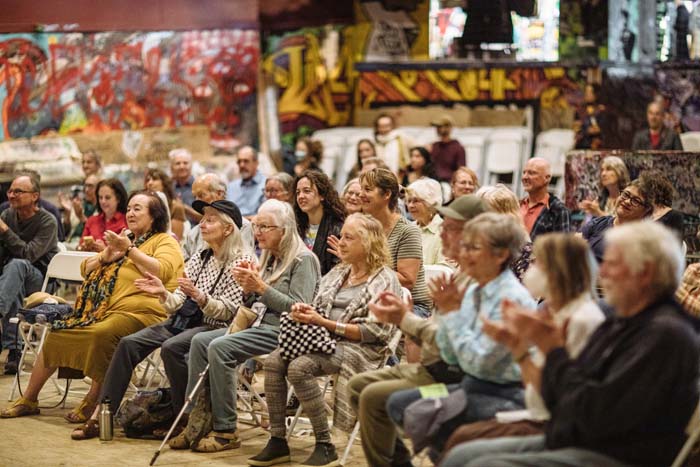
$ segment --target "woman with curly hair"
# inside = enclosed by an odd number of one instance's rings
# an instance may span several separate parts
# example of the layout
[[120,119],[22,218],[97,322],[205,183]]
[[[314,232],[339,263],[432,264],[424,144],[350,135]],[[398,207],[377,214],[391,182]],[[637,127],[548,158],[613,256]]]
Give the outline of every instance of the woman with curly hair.
[[324,275],[339,262],[337,255],[328,251],[329,245],[334,251],[346,214],[345,209],[330,179],[323,172],[310,170],[302,173],[295,183],[295,196],[294,211],[296,216],[299,235],[319,259],[321,266],[321,274]]

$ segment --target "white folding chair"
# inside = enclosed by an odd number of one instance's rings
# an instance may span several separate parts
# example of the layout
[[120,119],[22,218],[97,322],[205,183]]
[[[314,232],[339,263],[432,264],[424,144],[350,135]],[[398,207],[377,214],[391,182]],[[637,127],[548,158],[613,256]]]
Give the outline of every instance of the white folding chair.
[[[18,333],[22,339],[23,345],[22,352],[18,366],[18,372],[12,383],[8,399],[10,401],[14,400],[15,392],[18,388],[20,376],[29,373],[24,371],[24,364],[27,356],[32,355],[35,361],[43,346],[46,337],[50,329],[50,325],[38,323],[32,324],[19,321],[19,318],[15,317],[10,320],[10,323],[18,325]],[[80,264],[86,258],[97,254],[93,252],[63,251],[56,254],[49,263],[41,290],[45,292],[51,279],[75,282],[82,282],[83,279],[80,272]],[[56,377],[52,377],[52,381],[59,395],[63,394],[65,390],[58,383]]]
[[698,405],[690,419],[686,431],[688,438],[682,448],[676,457],[671,467],[681,467],[685,464],[695,445],[700,437],[700,405]]
[[689,132],[681,133],[680,137],[683,149],[683,150],[691,152],[700,152],[700,132],[696,131],[694,132]]
[[435,265],[424,265],[425,275],[425,280],[427,284],[433,279],[442,275],[451,276],[454,271],[450,268],[444,265],[440,265],[435,264]]
[[[251,418],[250,422],[254,425],[266,428],[263,419],[269,412],[267,404],[263,396],[255,389],[254,385],[245,378],[243,373],[245,365],[241,364],[237,369],[238,375],[238,381],[239,389],[237,393],[237,399],[243,407],[238,410],[248,413]],[[258,363],[264,364],[267,355],[262,355],[251,358]],[[260,407],[257,411],[254,406],[256,401]],[[243,422],[247,422],[247,420],[240,420]]]
[[522,161],[524,142],[523,134],[519,131],[511,129],[494,129],[489,136],[488,146],[486,150],[485,171],[484,184],[495,184],[499,182],[498,177],[500,175],[512,174],[512,190],[517,193],[520,183],[520,173],[522,169]]
[[575,140],[575,131],[568,129],[551,129],[541,133],[537,136],[534,157],[540,157],[546,160],[550,163],[552,177],[557,179],[556,188],[557,195],[561,197],[563,193],[564,183],[565,162],[567,152],[574,148]]

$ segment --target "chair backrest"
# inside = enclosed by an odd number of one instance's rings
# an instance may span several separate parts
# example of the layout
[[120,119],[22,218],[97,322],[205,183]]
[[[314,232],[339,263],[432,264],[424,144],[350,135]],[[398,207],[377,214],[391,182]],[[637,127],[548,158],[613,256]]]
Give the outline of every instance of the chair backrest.
[[561,129],[552,129],[540,133],[537,137],[535,153],[534,155],[545,159],[550,163],[553,177],[560,177],[564,175],[564,170],[566,154],[569,150],[573,149],[575,141],[575,134],[573,130]]
[[41,290],[46,292],[47,284],[50,279],[57,279],[71,281],[82,282],[83,278],[80,271],[80,265],[83,260],[89,257],[96,255],[98,253],[92,252],[70,251],[57,253],[52,259],[48,266],[43,285]]
[[454,271],[450,268],[444,265],[440,265],[435,264],[435,265],[424,265],[425,275],[425,279],[426,283],[430,282],[433,279],[444,274],[448,276],[452,275]]
[[688,437],[681,450],[680,450],[671,467],[682,467],[685,463],[692,451],[700,436],[700,405],[697,405],[691,417],[685,430]]
[[689,132],[681,133],[680,137],[683,149],[686,151],[696,152],[700,152],[700,132]]

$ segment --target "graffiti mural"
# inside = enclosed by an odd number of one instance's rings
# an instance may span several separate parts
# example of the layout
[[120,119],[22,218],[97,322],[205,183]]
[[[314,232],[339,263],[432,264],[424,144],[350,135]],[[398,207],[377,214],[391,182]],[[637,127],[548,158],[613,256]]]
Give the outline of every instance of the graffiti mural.
[[195,124],[205,124],[210,130],[212,140],[232,145],[255,142],[257,133],[256,102],[257,67],[259,60],[258,32],[253,30],[215,30],[211,31],[135,33],[120,32],[88,33],[49,33],[0,35],[0,108],[2,112],[0,139],[27,137],[54,132],[65,134],[80,132],[99,132],[112,129],[130,130],[151,127],[167,128]]
[[373,66],[362,65],[356,92],[361,108],[365,109],[402,103],[420,104],[454,102],[487,102],[538,101],[540,112],[540,130],[571,126],[575,108],[582,100],[582,85],[586,82],[587,69],[555,66],[532,67],[451,69],[422,67],[411,68],[401,67],[379,69]]
[[274,83],[278,90],[278,114],[282,136],[282,144],[287,148],[293,147],[297,138],[311,134],[314,130],[336,126],[347,126],[350,122],[354,73],[353,69],[354,63],[352,46],[354,27],[340,27],[305,29],[272,38],[268,41],[267,53],[263,63],[263,71]]

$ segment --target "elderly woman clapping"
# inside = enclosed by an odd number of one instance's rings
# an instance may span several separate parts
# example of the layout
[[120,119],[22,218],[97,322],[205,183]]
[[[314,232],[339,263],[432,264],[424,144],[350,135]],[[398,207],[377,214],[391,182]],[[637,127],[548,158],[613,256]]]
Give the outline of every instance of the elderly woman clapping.
[[442,189],[438,182],[429,178],[424,178],[411,183],[406,190],[406,204],[408,211],[421,231],[421,235],[423,251],[423,265],[441,264],[453,267],[453,265],[448,264],[442,252],[442,242],[440,234],[443,219],[437,212],[437,208],[442,205]]
[[179,245],[166,231],[168,223],[166,207],[157,195],[151,192],[136,192],[130,196],[127,206],[126,221],[134,240],[124,231],[119,234],[109,231],[105,232],[106,249],[82,262],[80,271],[85,279],[79,290],[73,314],[67,319],[54,322],[32,372],[29,384],[23,396],[0,414],[4,418],[38,414],[38,394],[45,383],[58,367],[67,367],[80,370],[93,380],[90,390],[80,405],[65,417],[70,423],[84,423],[95,409],[109,363],[119,340],[123,337],[163,320],[166,316],[165,309],[157,298],[139,289],[134,282],[146,274],[158,277],[168,291],[177,288],[177,277],[182,275],[184,264]]
[[278,347],[280,315],[289,311],[294,303],[309,303],[313,298],[320,276],[320,266],[318,260],[306,246],[298,233],[293,210],[288,203],[273,199],[263,203],[254,219],[253,232],[262,251],[260,271],[255,264],[243,264],[233,269],[233,277],[247,295],[246,304],[259,316],[252,327],[233,334],[227,334],[224,328],[197,334],[192,340],[189,361],[188,395],[209,363],[209,387],[213,420],[213,430],[204,438],[191,445],[194,440],[189,437],[190,426],[169,443],[172,449],[185,449],[189,447],[198,452],[215,452],[238,447],[236,398],[237,392],[237,367],[249,358],[269,353]]
[[[305,412],[311,421],[316,439],[316,447],[310,458],[302,465],[336,465],[337,457],[331,438],[324,403],[324,397],[314,377],[339,374],[335,391],[334,426],[350,433],[355,421],[346,390],[346,382],[355,374],[377,368],[389,352],[387,344],[394,330],[392,325],[381,324],[372,319],[368,308],[370,301],[382,291],[400,292],[400,285],[396,274],[389,266],[389,254],[382,226],[377,220],[362,214],[353,214],[347,218],[342,230],[338,249],[342,263],[329,272],[322,280],[317,295],[312,304],[296,303],[288,317],[283,317],[283,331],[280,337],[280,348],[269,356],[265,363],[265,389],[270,415],[272,437],[262,452],[248,460],[249,465],[264,466],[290,461],[286,437],[285,415],[287,388],[286,377],[292,386]],[[296,351],[300,342],[305,339],[304,330],[318,334],[318,339],[311,352]],[[289,323],[290,333],[285,332],[285,319],[310,326],[300,326]]]

